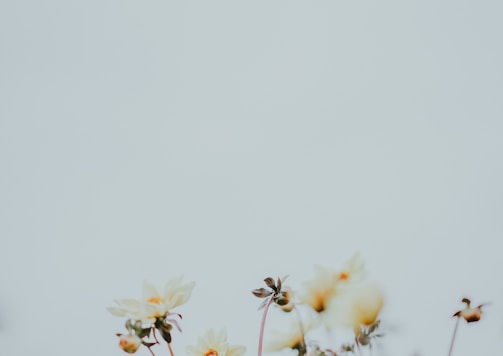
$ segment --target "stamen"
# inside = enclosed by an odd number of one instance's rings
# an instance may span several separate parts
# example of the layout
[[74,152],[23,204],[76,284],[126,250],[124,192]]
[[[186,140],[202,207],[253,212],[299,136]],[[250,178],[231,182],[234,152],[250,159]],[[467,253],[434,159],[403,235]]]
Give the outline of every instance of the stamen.
[[146,301],[148,302],[156,304],[161,304],[161,298],[159,296],[155,296],[150,298]]
[[218,356],[218,351],[214,349],[210,349],[203,355],[206,356]]

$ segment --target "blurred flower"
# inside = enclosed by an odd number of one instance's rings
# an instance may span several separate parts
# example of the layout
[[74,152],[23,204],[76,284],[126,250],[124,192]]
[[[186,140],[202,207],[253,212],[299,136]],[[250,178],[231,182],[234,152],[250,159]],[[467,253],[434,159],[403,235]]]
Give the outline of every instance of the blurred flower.
[[286,330],[273,332],[272,337],[266,342],[265,350],[269,352],[275,352],[280,351],[286,349],[295,349],[299,351],[299,354],[306,354],[306,349],[305,340],[304,338],[306,333],[311,330],[314,325],[313,320],[309,320],[303,324],[298,323],[292,323]]
[[194,346],[186,346],[186,352],[188,356],[243,356],[246,350],[245,346],[235,345],[228,345],[226,330],[223,329],[217,332],[213,329],[209,329],[203,336],[198,338],[198,343]]
[[141,345],[142,344],[141,339],[137,336],[133,334],[129,334],[125,335],[120,335],[119,344],[119,345],[125,352],[130,353],[135,353]]
[[331,327],[341,326],[340,325],[359,329],[362,326],[369,326],[375,323],[378,317],[384,303],[384,297],[380,288],[374,284],[370,283],[365,285],[349,288],[338,294],[331,302],[327,308],[327,314],[326,323]]
[[463,297],[462,302],[466,304],[466,305],[465,309],[460,310],[456,312],[453,316],[456,316],[464,319],[467,323],[479,321],[481,317],[482,313],[482,306],[485,304],[482,304],[474,308],[470,307],[471,302],[468,298],[464,298]]
[[338,282],[353,283],[361,282],[365,278],[366,274],[365,265],[359,253],[356,253],[351,259],[344,264],[341,270],[338,274]]
[[320,266],[315,266],[315,278],[304,283],[305,291],[303,294],[299,295],[300,302],[311,306],[316,312],[320,313],[325,310],[329,301],[335,294],[336,281],[340,278],[337,272],[331,269]]

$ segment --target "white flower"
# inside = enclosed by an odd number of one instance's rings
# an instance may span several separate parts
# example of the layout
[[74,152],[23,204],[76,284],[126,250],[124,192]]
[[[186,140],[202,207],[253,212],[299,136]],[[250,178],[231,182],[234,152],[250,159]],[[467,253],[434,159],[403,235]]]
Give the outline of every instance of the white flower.
[[187,302],[190,297],[195,284],[194,282],[185,283],[181,282],[183,277],[179,277],[166,283],[162,294],[152,283],[145,281],[143,285],[142,314],[142,320],[153,323],[157,318],[165,316],[170,310]]
[[306,347],[304,338],[306,333],[313,328],[315,324],[313,319],[303,319],[304,323],[300,325],[298,321],[290,324],[290,325],[286,330],[273,332],[271,338],[267,340],[264,350],[270,352],[275,352],[280,351],[286,349],[290,349],[305,350]]
[[131,299],[119,299],[115,300],[116,306],[106,308],[111,314],[118,316],[125,316],[134,320],[140,320],[144,323],[153,324],[157,318],[166,316],[172,309],[185,303],[190,297],[195,284],[194,282],[185,283],[181,282],[183,277],[178,277],[166,283],[162,293],[151,283],[146,280],[143,284],[143,296],[141,300]]
[[117,306],[109,307],[106,309],[115,316],[124,317],[124,316],[132,319],[137,320],[141,319],[141,305],[140,301],[133,299],[117,299],[113,301],[117,304]]
[[377,319],[384,303],[384,297],[380,288],[376,284],[369,283],[365,285],[345,289],[344,292],[338,294],[331,302],[327,308],[327,315],[326,322],[330,327],[343,326],[356,328],[362,326],[368,326],[374,323]]
[[186,346],[186,352],[188,356],[243,356],[246,350],[245,346],[235,345],[229,345],[225,328],[217,332],[213,329],[209,329],[203,336],[198,338],[198,343],[194,346]]
[[130,353],[135,353],[141,345],[141,340],[138,336],[131,334],[127,334],[129,335],[122,335],[120,336],[119,345],[125,352]]

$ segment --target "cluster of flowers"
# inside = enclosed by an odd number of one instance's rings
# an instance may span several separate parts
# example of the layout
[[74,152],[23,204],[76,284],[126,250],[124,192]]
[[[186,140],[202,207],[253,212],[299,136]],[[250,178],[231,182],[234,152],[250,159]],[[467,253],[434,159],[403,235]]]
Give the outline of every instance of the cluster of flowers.
[[[276,284],[271,277],[264,280],[269,289],[261,288],[252,291],[258,297],[266,299],[261,306],[265,308],[263,318],[264,323],[269,305],[276,305],[284,312],[296,311],[290,327],[287,331],[279,332],[265,346],[266,351],[280,351],[286,349],[298,350],[299,356],[311,356],[336,355],[340,353],[352,352],[363,347],[371,347],[373,339],[381,336],[377,331],[379,324],[378,318],[384,303],[384,296],[380,288],[373,282],[367,280],[367,273],[363,262],[358,253],[344,264],[340,270],[315,265],[315,275],[313,279],[306,281],[300,291],[294,291],[288,287],[282,288],[284,280],[278,279]],[[337,346],[333,345],[322,345],[310,336],[316,335],[319,329],[334,333],[344,328],[351,330],[354,334],[354,341]],[[261,326],[259,345],[259,353],[261,353],[263,328]]]
[[[135,353],[142,344],[154,355],[152,347],[160,343],[158,337],[158,333],[167,344],[170,354],[174,355],[171,345],[172,339],[171,332],[174,326],[181,332],[178,320],[182,318],[181,314],[173,312],[175,308],[187,302],[196,283],[193,282],[184,283],[181,276],[166,283],[162,293],[152,284],[144,281],[143,288],[143,295],[141,299],[115,299],[116,306],[107,308],[110,313],[117,316],[128,318],[125,324],[128,334],[119,334],[119,345],[126,353]],[[187,346],[186,350],[187,356],[242,356],[245,352],[245,347],[237,345],[228,345],[225,328],[219,331],[209,329],[206,334],[198,339],[198,344],[194,346]]]
[[[257,288],[252,291],[254,296],[265,299],[259,307],[263,312],[259,335],[258,356],[262,355],[263,348],[271,353],[288,349],[297,351],[299,356],[335,356],[350,353],[362,353],[362,348],[371,348],[375,339],[383,336],[378,331],[380,324],[379,316],[384,303],[384,294],[374,282],[367,280],[367,274],[363,261],[357,253],[338,270],[315,265],[315,277],[305,282],[298,292],[284,285],[286,277],[274,279],[270,277],[263,279],[267,288]],[[154,355],[152,347],[160,343],[158,335],[166,342],[171,356],[175,356],[171,347],[172,337],[171,332],[174,327],[181,331],[177,321],[183,317],[172,310],[186,302],[190,298],[195,282],[184,283],[181,276],[166,283],[162,294],[152,283],[144,282],[142,299],[115,299],[116,306],[107,308],[114,315],[127,318],[126,324],[127,334],[119,334],[119,345],[126,353],[135,353],[142,344]],[[198,339],[196,346],[186,346],[187,356],[243,356],[246,350],[244,346],[228,344],[225,328],[218,331],[211,329]],[[282,312],[291,314],[294,319],[289,328],[277,333],[263,346],[265,325],[268,311],[272,305]],[[321,330],[327,335],[343,330],[351,331],[351,341],[336,345],[330,344],[334,338],[328,337],[328,344],[323,344],[316,340],[316,333]],[[456,312],[453,316],[468,322],[479,321],[482,313],[482,305],[472,308],[468,299],[463,298],[466,308]],[[458,324],[456,324],[448,356],[451,355]]]

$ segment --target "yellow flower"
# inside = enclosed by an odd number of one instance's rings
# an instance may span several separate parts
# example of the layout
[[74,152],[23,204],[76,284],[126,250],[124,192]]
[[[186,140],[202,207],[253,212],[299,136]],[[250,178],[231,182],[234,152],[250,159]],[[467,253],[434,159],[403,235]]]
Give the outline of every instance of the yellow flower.
[[188,356],[243,356],[246,350],[245,346],[235,345],[229,345],[225,328],[217,332],[213,329],[209,329],[203,336],[198,338],[198,343],[194,346],[186,346],[186,352]]
[[141,345],[141,340],[138,336],[131,334],[127,334],[129,335],[122,335],[120,336],[119,345],[125,352],[130,353],[135,353]]
[[311,306],[316,312],[320,313],[324,311],[331,298],[335,295],[335,291],[336,283],[339,277],[336,271],[329,268],[316,265],[315,267],[315,278],[304,283],[305,292],[299,295],[300,302]]

